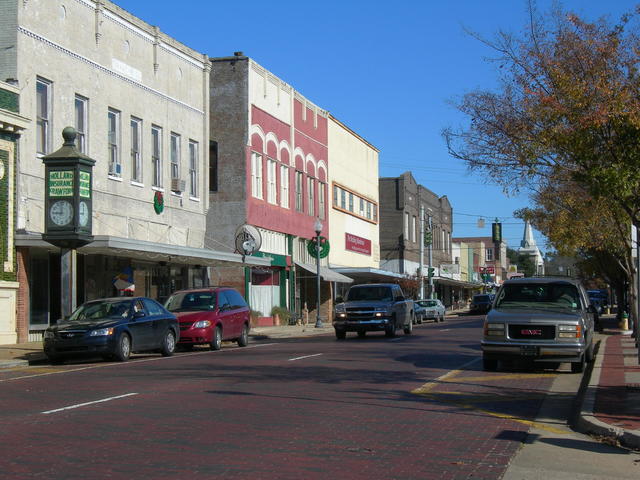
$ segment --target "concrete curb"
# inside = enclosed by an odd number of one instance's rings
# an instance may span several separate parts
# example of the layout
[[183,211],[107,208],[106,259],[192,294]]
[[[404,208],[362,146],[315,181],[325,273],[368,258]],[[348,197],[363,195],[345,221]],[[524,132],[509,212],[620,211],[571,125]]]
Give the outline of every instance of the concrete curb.
[[[599,353],[596,358],[582,402],[580,414],[576,424],[576,429],[582,433],[591,434],[604,437],[609,438],[619,443],[623,446],[636,449],[640,449],[640,431],[636,430],[628,430],[608,424],[597,419],[594,414],[594,408],[596,399],[596,395],[600,380],[604,355]],[[608,337],[604,337],[600,342],[600,348],[603,353]]]
[[29,365],[29,361],[25,360],[15,359],[11,360],[0,360],[0,369],[19,367],[24,367]]

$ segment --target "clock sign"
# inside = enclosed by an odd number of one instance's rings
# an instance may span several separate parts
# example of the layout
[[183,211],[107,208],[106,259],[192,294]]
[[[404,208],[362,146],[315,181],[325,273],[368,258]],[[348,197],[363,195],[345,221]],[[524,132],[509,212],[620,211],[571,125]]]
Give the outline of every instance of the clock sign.
[[52,222],[56,225],[61,227],[66,225],[70,223],[73,219],[73,205],[69,201],[65,200],[59,200],[52,203],[49,210],[49,215]]
[[45,168],[45,231],[42,238],[46,241],[62,248],[71,249],[78,248],[93,241],[92,231],[92,205],[93,201],[92,186],[92,169],[95,161],[77,150],[75,142],[76,132],[72,127],[67,127],[63,131],[64,144],[60,149],[42,158]]

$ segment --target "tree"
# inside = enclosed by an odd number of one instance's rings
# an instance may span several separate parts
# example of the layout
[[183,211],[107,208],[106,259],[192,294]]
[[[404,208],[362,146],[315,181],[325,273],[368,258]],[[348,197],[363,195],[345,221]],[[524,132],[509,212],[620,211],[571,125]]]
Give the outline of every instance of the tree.
[[536,273],[536,266],[532,260],[531,256],[519,253],[518,251],[507,248],[507,256],[511,264],[518,266],[518,271],[523,273],[527,277],[533,277]]
[[[456,130],[449,128],[443,132],[450,154],[503,187],[505,194],[528,189],[540,207],[539,211],[521,212],[532,217],[532,223],[545,234],[550,234],[557,249],[587,252],[595,245],[594,251],[602,252],[604,245],[613,246],[612,255],[630,276],[634,270],[628,254],[628,240],[613,239],[617,236],[629,237],[629,224],[640,227],[640,131],[640,76],[638,70],[639,37],[637,31],[640,8],[623,16],[614,26],[604,18],[588,23],[576,15],[556,8],[545,19],[536,12],[529,0],[530,25],[527,32],[517,37],[501,31],[492,41],[477,37],[496,51],[500,73],[500,87],[497,92],[475,91],[465,95],[456,107],[471,119],[468,127]],[[557,203],[553,216],[546,219],[544,208]],[[604,213],[599,216],[585,210],[586,206]],[[576,217],[575,210],[586,213],[586,217]],[[586,219],[593,222],[590,228],[584,228]]]

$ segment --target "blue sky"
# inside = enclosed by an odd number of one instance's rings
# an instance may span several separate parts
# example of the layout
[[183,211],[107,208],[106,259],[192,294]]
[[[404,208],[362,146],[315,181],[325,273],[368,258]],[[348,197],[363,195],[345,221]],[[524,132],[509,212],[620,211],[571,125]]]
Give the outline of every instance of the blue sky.
[[[503,236],[510,247],[518,247],[525,228],[520,220],[513,218],[513,211],[529,204],[526,196],[508,198],[485,178],[469,174],[465,165],[449,156],[440,131],[447,126],[463,126],[467,120],[450,105],[451,101],[474,89],[492,89],[496,84],[496,68],[485,59],[492,56],[492,50],[464,32],[469,29],[489,38],[499,30],[518,33],[526,27],[528,16],[525,0],[404,0],[371,2],[362,0],[270,1],[215,2],[210,0],[192,0],[180,3],[161,0],[114,0],[118,5],[194,49],[213,57],[231,55],[236,51],[242,51],[365,138],[380,150],[380,176],[395,176],[410,170],[418,182],[439,195],[446,195],[454,208],[454,236],[490,236],[491,221],[497,217],[503,224]],[[615,22],[635,5],[637,0],[563,0],[560,5],[591,21],[605,15]],[[554,0],[534,0],[538,11],[547,13]],[[545,251],[545,239],[535,231],[538,245]],[[485,218],[485,228],[477,228],[479,218]]]

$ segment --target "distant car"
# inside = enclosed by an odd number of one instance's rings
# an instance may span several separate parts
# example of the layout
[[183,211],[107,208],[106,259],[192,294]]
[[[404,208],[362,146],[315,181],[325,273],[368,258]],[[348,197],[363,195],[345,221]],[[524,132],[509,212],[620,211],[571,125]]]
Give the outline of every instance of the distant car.
[[164,304],[167,309],[178,317],[180,328],[180,337],[179,346],[189,349],[196,345],[208,344],[212,350],[220,350],[223,341],[236,341],[239,346],[243,347],[247,345],[250,327],[250,310],[246,302],[240,293],[231,287],[207,287],[207,288],[183,290],[173,293]]
[[470,306],[470,313],[487,313],[490,309],[494,296],[491,294],[477,294],[472,297],[472,300]]
[[83,304],[74,311],[71,316],[46,329],[43,338],[43,346],[45,354],[52,363],[59,363],[72,356],[85,355],[99,355],[107,359],[128,360],[132,352],[159,351],[165,356],[173,355],[179,335],[179,329],[176,317],[155,300],[144,297],[116,297],[89,301]]
[[423,306],[419,305],[417,300],[415,300],[414,303],[414,309],[413,324],[422,324],[422,323],[424,319],[425,312],[425,308]]
[[423,309],[423,320],[432,319],[436,322],[443,322],[445,317],[446,308],[439,299],[429,299],[425,300],[419,300],[415,303]]

